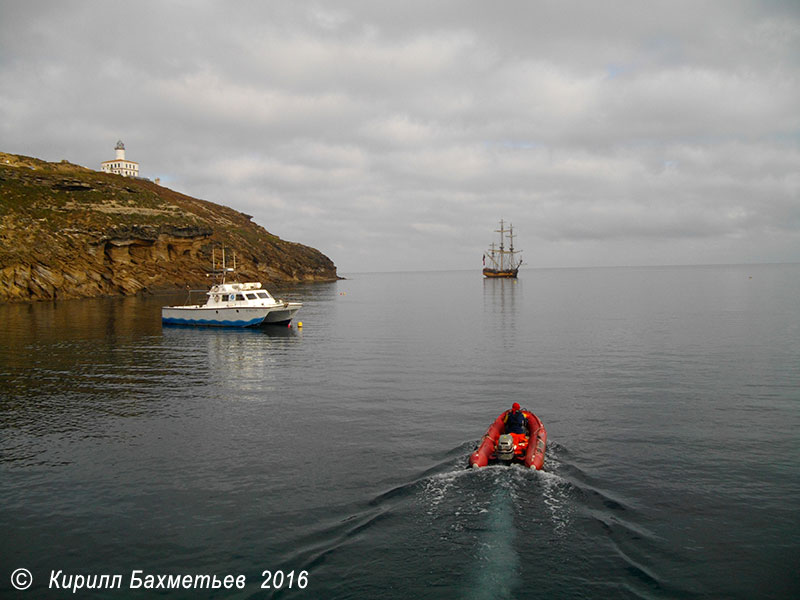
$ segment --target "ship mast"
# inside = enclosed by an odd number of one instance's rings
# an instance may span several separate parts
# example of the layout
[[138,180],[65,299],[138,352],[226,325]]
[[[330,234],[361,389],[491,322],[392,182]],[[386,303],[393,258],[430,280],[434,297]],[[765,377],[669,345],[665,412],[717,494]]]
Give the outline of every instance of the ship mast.
[[515,264],[514,254],[519,251],[515,252],[513,242],[513,236],[514,238],[513,230],[513,226],[510,222],[508,232],[509,242],[509,268],[514,269],[518,267],[521,262],[521,260],[519,264]]
[[[508,229],[505,228],[505,221],[501,219],[500,224],[500,228],[494,231],[500,235],[499,251],[493,241],[489,250],[489,257],[495,267],[499,271],[515,271],[522,263],[521,259],[517,262],[514,256],[521,251],[514,249],[514,243],[513,224],[509,223]],[[508,236],[508,249],[506,249],[505,240]],[[497,256],[499,254],[499,261]]]
[[505,270],[505,263],[504,236],[504,222],[501,218],[500,225],[500,229],[495,232],[500,233],[500,270]]

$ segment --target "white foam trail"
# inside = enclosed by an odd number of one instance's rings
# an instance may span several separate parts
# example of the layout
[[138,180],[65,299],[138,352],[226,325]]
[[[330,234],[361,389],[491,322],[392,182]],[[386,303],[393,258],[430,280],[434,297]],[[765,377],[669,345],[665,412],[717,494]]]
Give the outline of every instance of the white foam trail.
[[565,535],[571,521],[570,506],[571,506],[565,493],[566,485],[566,481],[558,475],[550,473],[538,472],[542,484],[543,498],[544,504],[549,510],[554,533],[559,536]]
[[563,536],[568,528],[571,521],[572,507],[566,492],[571,484],[557,473],[560,467],[556,446],[549,446],[545,465],[546,469],[542,470],[516,469],[514,473],[521,477],[532,477],[537,480],[542,491],[542,501],[550,513],[550,520],[553,526],[553,531],[556,535]]
[[462,478],[470,476],[471,472],[465,469],[458,470],[439,474],[428,477],[424,482],[422,497],[422,501],[427,505],[427,514],[432,515],[436,514],[440,505],[447,497],[455,482]]

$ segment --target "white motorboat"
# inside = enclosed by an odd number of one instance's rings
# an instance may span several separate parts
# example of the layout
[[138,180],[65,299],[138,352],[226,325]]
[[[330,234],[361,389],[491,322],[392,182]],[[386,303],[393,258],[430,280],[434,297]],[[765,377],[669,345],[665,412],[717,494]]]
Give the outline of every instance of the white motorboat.
[[162,306],[162,324],[181,325],[235,327],[258,327],[269,324],[280,325],[289,325],[294,316],[302,306],[302,303],[277,300],[258,282],[237,283],[216,283],[207,293],[208,299],[205,305]]
[[[209,297],[205,305],[191,304],[162,307],[162,324],[177,325],[230,327],[260,327],[266,325],[289,325],[294,316],[303,305],[298,302],[290,302],[273,298],[260,282],[238,282],[226,283],[225,276],[234,274],[236,269],[236,254],[233,254],[233,268],[226,267],[226,255],[224,247],[221,252],[221,268],[217,268],[216,247],[212,252],[213,274],[221,279],[205,293]],[[194,290],[201,293],[205,290]]]

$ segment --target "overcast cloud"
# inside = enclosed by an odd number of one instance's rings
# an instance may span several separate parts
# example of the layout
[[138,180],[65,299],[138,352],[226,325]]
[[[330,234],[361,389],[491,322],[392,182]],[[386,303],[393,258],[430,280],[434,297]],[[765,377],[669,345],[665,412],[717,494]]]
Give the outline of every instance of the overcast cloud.
[[64,159],[93,168],[112,157],[117,138],[126,142],[127,158],[140,162],[141,174],[174,189],[241,210],[279,237],[316,247],[332,258],[341,273],[381,270],[477,269],[499,218],[513,221],[526,265],[534,267],[775,262],[800,261],[800,11],[799,2],[679,1],[369,2],[54,2],[0,0],[0,150],[56,161]]

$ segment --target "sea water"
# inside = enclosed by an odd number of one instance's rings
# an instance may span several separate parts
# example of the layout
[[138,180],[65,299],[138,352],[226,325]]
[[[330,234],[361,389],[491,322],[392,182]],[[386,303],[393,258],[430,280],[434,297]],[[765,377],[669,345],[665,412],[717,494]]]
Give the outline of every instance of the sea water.
[[[484,280],[478,272],[352,274],[340,282],[273,289],[274,295],[305,303],[293,327],[260,330],[161,328],[159,306],[183,301],[181,296],[148,296],[0,306],[0,595],[4,598],[527,598],[790,598],[799,596],[800,518],[800,265],[523,270],[518,280]],[[544,471],[497,467],[468,471],[466,460],[493,419],[515,401],[535,412],[548,428],[548,444]],[[188,587],[174,584],[184,576],[214,575],[210,589],[190,577]],[[97,590],[99,582],[121,584]]]

